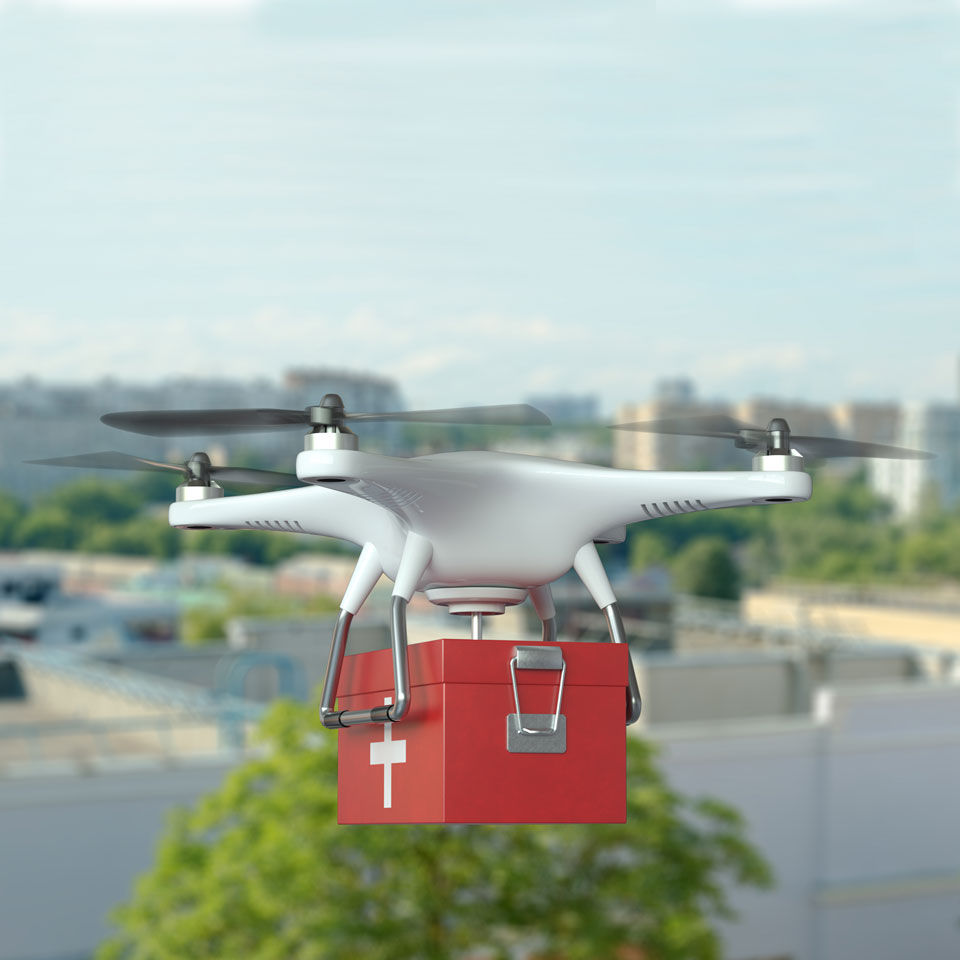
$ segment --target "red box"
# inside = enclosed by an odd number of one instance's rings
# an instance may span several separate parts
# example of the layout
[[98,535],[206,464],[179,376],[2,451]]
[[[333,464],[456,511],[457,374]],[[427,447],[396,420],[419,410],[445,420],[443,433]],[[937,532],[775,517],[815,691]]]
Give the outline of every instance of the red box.
[[[565,752],[510,752],[507,746],[541,749],[537,737],[508,738],[509,715],[516,715],[510,666],[519,646],[502,640],[440,639],[409,647],[411,706],[406,718],[397,723],[352,726],[339,730],[338,823],[476,823],[625,822],[626,813],[626,687],[628,648],[620,644],[579,642],[519,645],[536,656],[536,648],[559,647],[565,666],[561,713],[565,724]],[[394,692],[391,651],[383,650],[346,656],[339,685],[339,709],[363,709],[390,703]],[[540,728],[556,711],[560,675],[557,669],[515,669],[522,715],[541,714],[540,722],[525,720],[526,726]]]

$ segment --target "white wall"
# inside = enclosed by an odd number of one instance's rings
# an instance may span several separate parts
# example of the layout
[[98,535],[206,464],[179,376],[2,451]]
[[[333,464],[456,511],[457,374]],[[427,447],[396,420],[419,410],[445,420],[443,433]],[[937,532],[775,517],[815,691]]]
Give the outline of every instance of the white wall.
[[665,772],[675,787],[683,792],[718,796],[739,808],[748,822],[750,836],[774,865],[778,887],[768,894],[741,894],[734,899],[742,919],[726,929],[727,955],[732,959],[783,955],[798,960],[902,960],[909,955],[924,960],[956,960],[960,955],[960,730],[960,687],[919,684],[837,691],[818,697],[817,719],[729,725],[660,727],[647,732],[661,745]]
[[4,779],[0,791],[0,960],[64,960],[88,956],[108,932],[107,913],[113,906],[128,899],[133,879],[153,864],[155,846],[169,810],[176,805],[191,803],[201,794],[217,788],[228,766],[210,764],[202,766],[105,773],[93,776],[59,776]]

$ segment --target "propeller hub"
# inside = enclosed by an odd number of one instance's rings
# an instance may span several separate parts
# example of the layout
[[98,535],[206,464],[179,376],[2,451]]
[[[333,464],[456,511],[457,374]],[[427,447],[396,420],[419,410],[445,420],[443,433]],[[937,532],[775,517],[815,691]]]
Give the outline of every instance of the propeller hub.
[[786,420],[782,418],[774,418],[769,423],[767,429],[767,439],[766,454],[777,456],[791,456],[790,431]]
[[184,466],[188,485],[209,487],[212,483],[210,474],[211,462],[209,457],[205,452],[199,451],[193,454]]
[[306,412],[313,429],[322,431],[329,429],[344,429],[345,412],[343,400],[340,395],[332,393],[324,395],[319,405],[310,406],[306,408]]

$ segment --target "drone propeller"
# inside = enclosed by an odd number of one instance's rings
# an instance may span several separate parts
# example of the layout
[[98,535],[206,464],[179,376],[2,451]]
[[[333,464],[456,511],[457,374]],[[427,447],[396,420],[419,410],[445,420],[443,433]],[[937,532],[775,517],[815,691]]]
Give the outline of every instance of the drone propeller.
[[670,418],[612,425],[617,429],[676,435],[731,439],[737,447],[761,454],[790,454],[792,449],[805,457],[820,459],[825,458],[851,457],[906,459],[932,459],[935,455],[928,452],[884,444],[827,437],[804,436],[792,434],[786,421],[781,418],[772,419],[765,430],[745,423],[723,414],[706,415]]
[[102,469],[166,472],[175,472],[184,477],[186,482],[207,485],[211,479],[223,480],[228,482],[253,484],[265,486],[290,486],[300,482],[294,474],[256,469],[225,466],[213,466],[205,453],[195,453],[188,461],[178,464],[150,460],[114,451],[105,451],[71,456],[24,461],[31,464]]
[[347,423],[378,421],[486,425],[550,425],[550,419],[536,408],[526,404],[497,405],[428,410],[375,413],[346,413],[339,395],[329,394],[324,396],[320,404],[300,410],[276,409],[271,408],[140,411],[111,413],[100,417],[104,424],[128,431],[155,436],[225,434],[287,428],[337,429],[349,433]]

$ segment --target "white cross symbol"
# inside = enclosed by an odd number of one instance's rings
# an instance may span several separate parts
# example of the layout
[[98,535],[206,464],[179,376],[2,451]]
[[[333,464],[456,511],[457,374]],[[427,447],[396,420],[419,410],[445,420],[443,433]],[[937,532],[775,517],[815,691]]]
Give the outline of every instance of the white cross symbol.
[[[384,769],[384,800],[383,805],[385,809],[392,807],[392,763],[406,763],[406,740],[392,741],[392,722],[387,721],[384,725],[384,741],[375,741],[370,744],[370,765],[382,764]],[[387,697],[383,700],[386,705],[392,704],[392,697]]]

